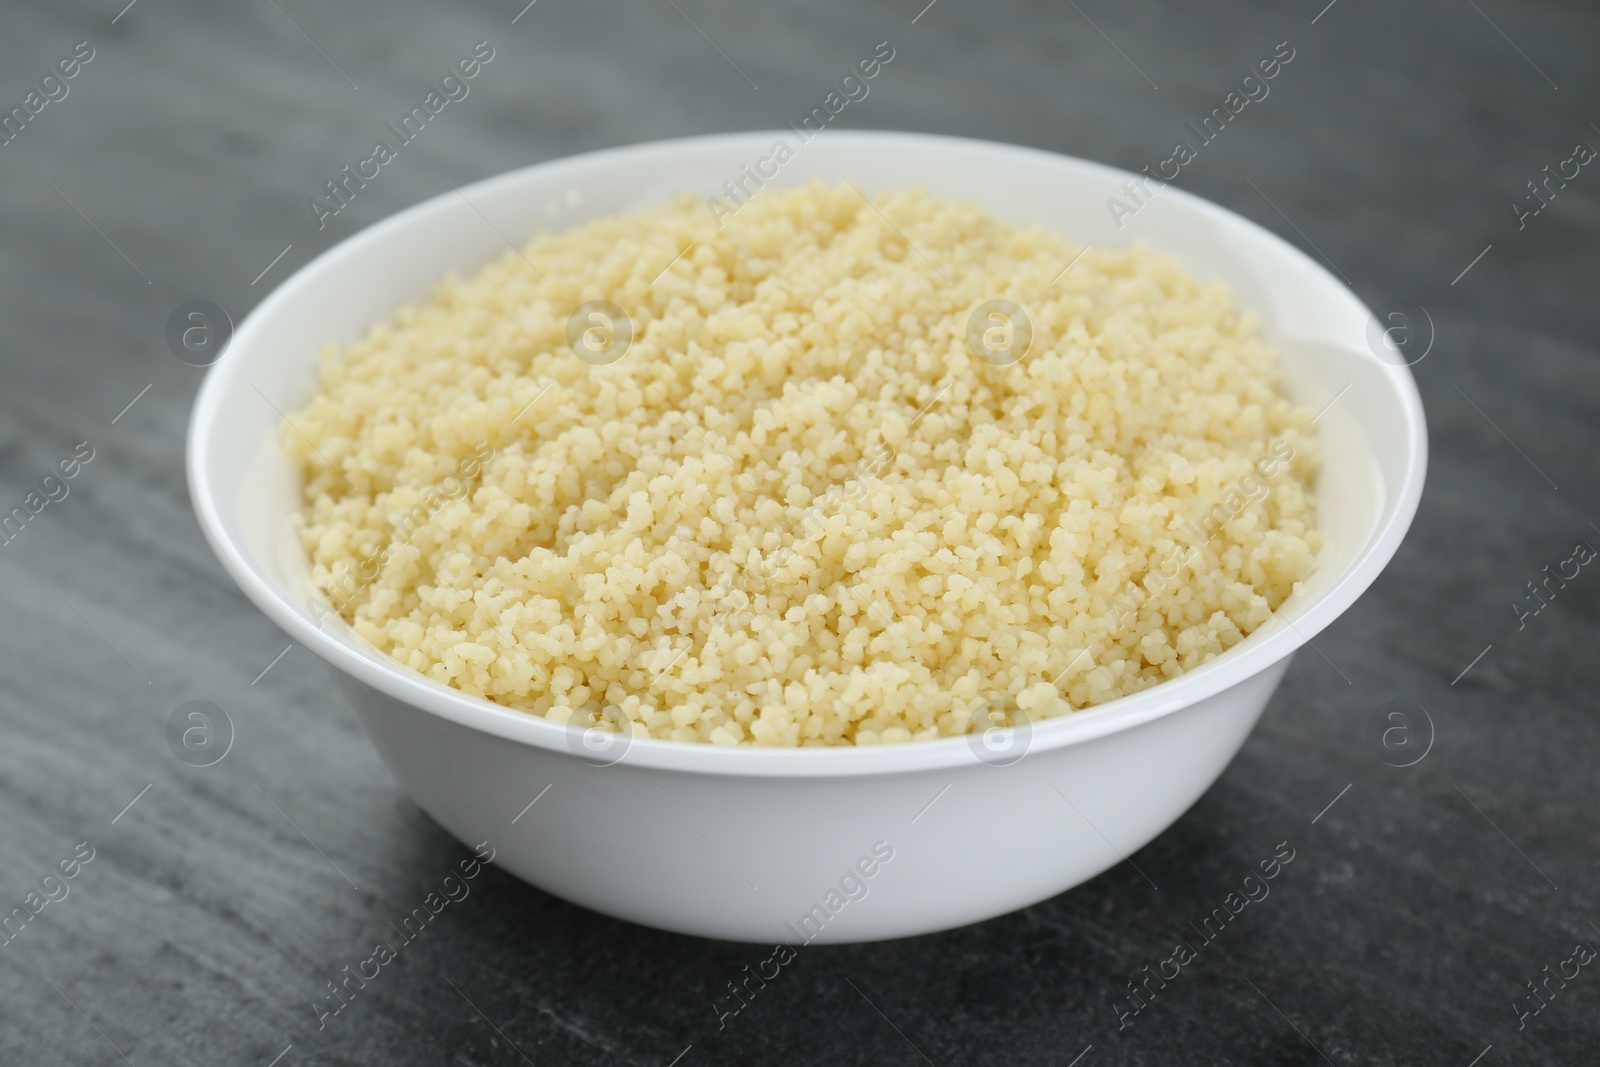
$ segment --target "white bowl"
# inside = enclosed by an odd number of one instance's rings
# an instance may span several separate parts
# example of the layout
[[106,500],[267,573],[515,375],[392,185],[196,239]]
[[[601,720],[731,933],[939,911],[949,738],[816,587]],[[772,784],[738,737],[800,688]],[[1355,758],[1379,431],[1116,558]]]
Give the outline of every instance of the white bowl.
[[[1409,370],[1368,350],[1369,311],[1346,287],[1289,244],[1229,211],[1167,186],[1118,229],[1106,204],[1133,175],[1092,163],[1019,147],[924,135],[830,131],[803,145],[791,130],[695,138],[609,150],[519,170],[419,204],[339,244],[290,277],[242,323],[201,389],[189,428],[188,463],[193,505],[212,548],[249,598],[287,633],[337,668],[380,752],[418,805],[467,845],[489,842],[501,867],[542,889],[606,914],[673,931],[754,942],[850,942],[918,934],[982,920],[1057,894],[1124,860],[1172,823],[1210,786],[1243,743],[1298,648],[1350,606],[1390,560],[1413,517],[1422,488],[1427,447],[1423,413]],[[349,342],[404,303],[424,299],[445,272],[468,273],[558,217],[558,226],[644,207],[684,190],[710,197],[782,139],[799,148],[773,184],[850,178],[869,190],[923,183],[938,194],[976,199],[1006,220],[1039,223],[1102,248],[1143,240],[1174,255],[1196,276],[1226,281],[1283,354],[1286,388],[1298,402],[1332,406],[1319,422],[1326,462],[1317,490],[1325,546],[1316,572],[1268,624],[1213,661],[1153,688],[1076,714],[988,736],[855,749],[764,750],[597,736],[474,698],[400,666],[325,613],[288,518],[299,506],[297,479],[275,441],[275,423],[311,397],[317,353],[326,342]]]

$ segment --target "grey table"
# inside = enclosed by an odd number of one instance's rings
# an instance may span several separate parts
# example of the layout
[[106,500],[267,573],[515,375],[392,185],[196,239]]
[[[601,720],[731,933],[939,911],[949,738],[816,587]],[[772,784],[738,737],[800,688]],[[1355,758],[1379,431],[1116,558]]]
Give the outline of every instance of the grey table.
[[[1599,146],[1595,9],[1556,0],[1182,4],[899,2],[740,5],[713,0],[584,5],[562,0],[369,5],[178,0],[9,4],[0,15],[0,110],[25,109],[0,150],[0,508],[23,505],[57,463],[93,451],[0,553],[0,913],[40,909],[0,938],[0,1062],[7,1064],[508,1064],[529,1063],[1422,1064],[1595,1063],[1600,977],[1575,946],[1600,946],[1600,736],[1591,695],[1600,683],[1600,576],[1585,569],[1537,602],[1528,589],[1600,537],[1600,368],[1596,352],[1600,172],[1568,161],[1580,140]],[[1301,657],[1236,763],[1190,813],[1128,863],[1061,897],[969,929],[887,944],[810,949],[720,1028],[713,1004],[764,950],[664,934],[593,915],[490,870],[339,1015],[320,1024],[312,1005],[467,853],[408,802],[364,738],[325,665],[288,641],[235,591],[203,543],[188,506],[181,457],[186,415],[202,373],[172,357],[163,331],[176,305],[209,298],[239,317],[294,268],[362,226],[457,183],[575,152],[647,139],[794,122],[880,39],[897,55],[839,125],[947,132],[1046,147],[1134,169],[1156,162],[1279,41],[1296,57],[1178,180],[1331,263],[1370,304],[1409,299],[1427,309],[1437,336],[1417,371],[1433,434],[1430,480],[1412,536],[1372,591]],[[479,78],[322,230],[307,203],[480,40],[496,51]],[[1128,990],[1283,841],[1295,854],[1271,889],[1134,1015]],[[174,708],[196,698],[221,705],[236,731],[228,756],[203,769],[176,760],[165,736]],[[1536,200],[1526,183],[1572,168]],[[40,84],[64,57],[74,77]]]

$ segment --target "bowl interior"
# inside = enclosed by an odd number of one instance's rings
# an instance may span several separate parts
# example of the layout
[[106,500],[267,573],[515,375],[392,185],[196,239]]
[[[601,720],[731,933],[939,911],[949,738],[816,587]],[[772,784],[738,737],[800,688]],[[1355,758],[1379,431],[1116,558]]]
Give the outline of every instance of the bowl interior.
[[[1268,624],[1216,661],[1151,690],[1070,717],[1097,716],[1209,673],[1271,641],[1279,659],[1336,617],[1381,570],[1410,520],[1420,491],[1425,444],[1420,405],[1409,372],[1370,353],[1365,340],[1370,313],[1347,288],[1296,249],[1241,218],[1171,187],[1162,188],[1119,226],[1107,202],[1114,197],[1128,204],[1127,173],[1067,157],[980,142],[902,134],[829,132],[806,144],[792,130],[694,139],[612,150],[518,171],[442,195],[382,222],[335,247],[289,278],[241,324],[224,356],[210,371],[190,429],[191,488],[208,537],[252,600],[321,655],[335,650],[394,675],[409,674],[333,617],[317,630],[320,595],[310,582],[305,555],[289,524],[300,503],[297,477],[276,444],[276,423],[311,397],[318,351],[327,343],[352,341],[403,304],[424,299],[446,273],[466,274],[542,229],[561,229],[599,216],[643,208],[685,191],[709,197],[784,139],[796,153],[769,185],[794,186],[813,178],[851,179],[868,191],[920,183],[942,195],[975,199],[1007,221],[1040,223],[1096,248],[1144,242],[1172,254],[1197,278],[1227,282],[1241,308],[1259,315],[1267,338],[1282,354],[1286,389],[1296,401],[1328,409],[1319,419],[1325,466],[1316,491],[1325,543],[1316,573]],[[414,673],[409,683],[442,688]]]

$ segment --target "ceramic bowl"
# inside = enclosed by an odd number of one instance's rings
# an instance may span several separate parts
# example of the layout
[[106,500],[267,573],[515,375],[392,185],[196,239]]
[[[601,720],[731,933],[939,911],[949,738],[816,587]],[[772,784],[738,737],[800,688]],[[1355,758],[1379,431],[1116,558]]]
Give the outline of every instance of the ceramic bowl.
[[[189,482],[198,519],[217,556],[248,597],[292,638],[333,665],[381,754],[414,801],[466,845],[489,842],[501,867],[543,890],[606,914],[671,931],[751,942],[849,942],[921,934],[993,917],[1062,892],[1125,860],[1181,816],[1216,779],[1246,739],[1297,650],[1351,606],[1395,553],[1419,502],[1426,460],[1425,420],[1411,375],[1358,297],[1309,257],[1255,224],[1183,191],[1084,160],[1000,144],[913,134],[829,131],[808,142],[789,130],[675,140],[609,150],[530,167],[440,195],[354,235],[301,268],[243,320],[199,391],[188,438]],[[1225,654],[1171,681],[1069,716],[963,738],[855,749],[769,750],[688,744],[582,731],[469,696],[398,665],[328,614],[289,522],[299,505],[297,478],[276,443],[275,424],[312,396],[317,353],[326,342],[350,342],[405,303],[422,300],[446,272],[468,273],[534,232],[652,205],[685,190],[710,198],[750,167],[769,174],[777,141],[793,150],[768,185],[849,178],[869,191],[919,183],[944,196],[974,198],[1008,221],[1039,223],[1100,248],[1142,241],[1172,254],[1196,277],[1225,281],[1282,355],[1286,389],[1299,402],[1317,406],[1326,462],[1316,490],[1324,542],[1316,572],[1268,623]]]

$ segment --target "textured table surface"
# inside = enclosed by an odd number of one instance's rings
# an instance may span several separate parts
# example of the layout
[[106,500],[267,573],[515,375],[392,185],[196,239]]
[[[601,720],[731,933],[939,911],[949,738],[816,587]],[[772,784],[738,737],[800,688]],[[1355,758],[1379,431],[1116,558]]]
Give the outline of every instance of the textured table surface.
[[[1594,9],[1568,2],[1076,3],[731,3],[685,0],[585,6],[564,0],[375,5],[165,0],[9,4],[0,15],[0,111],[13,108],[83,40],[94,53],[0,152],[0,503],[7,511],[84,441],[94,456],[0,554],[0,912],[22,905],[65,860],[77,876],[0,950],[0,1062],[10,1064],[671,1064],[1148,1064],[1591,1064],[1600,1027],[1600,972],[1570,961],[1579,941],[1600,947],[1600,737],[1592,695],[1600,681],[1600,576],[1584,569],[1534,616],[1527,586],[1600,537],[1600,368],[1596,356],[1600,174],[1585,166],[1536,215],[1525,184],[1600,139]],[[898,55],[840,125],[955,133],[1058,150],[1133,169],[1155,161],[1263,55],[1287,40],[1295,60],[1178,180],[1334,265],[1369,304],[1410,299],[1429,310],[1438,337],[1416,372],[1431,425],[1431,476],[1412,535],[1372,590],[1297,660],[1252,738],[1215,787],[1168,832],[1123,864],[1075,891],[980,926],[895,943],[810,949],[720,1031],[712,1003],[762,950],[654,932],[582,911],[491,870],[346,1011],[319,1031],[312,1002],[467,854],[400,793],[320,661],[288,640],[235,590],[204,544],[188,504],[181,457],[186,415],[203,374],[169,354],[163,324],[180,302],[209,298],[239,317],[317,251],[398,209],[472,179],[576,152],[660,137],[778,125],[806,113],[852,61],[881,39]],[[497,53],[471,88],[320,233],[305,202],[480,39]],[[1159,959],[1284,840],[1296,858],[1196,961],[1119,1030],[1126,981]],[[178,762],[164,735],[172,710],[192,698],[219,703],[237,729],[229,756],[207,769]],[[1386,748],[1381,716],[1389,704],[1428,712]],[[1536,1001],[1525,983],[1579,970]]]

